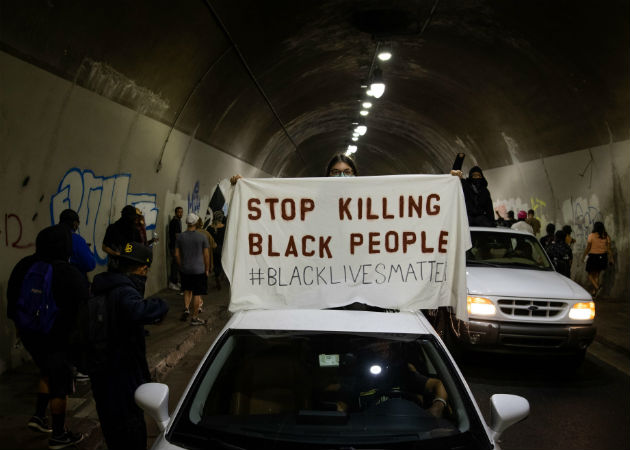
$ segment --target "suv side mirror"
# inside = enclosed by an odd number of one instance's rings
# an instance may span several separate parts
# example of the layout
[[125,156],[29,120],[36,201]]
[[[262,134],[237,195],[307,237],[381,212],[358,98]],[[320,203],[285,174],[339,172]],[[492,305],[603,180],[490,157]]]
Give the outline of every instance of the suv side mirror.
[[156,422],[160,431],[164,431],[170,420],[168,412],[169,389],[167,385],[159,383],[146,383],[139,386],[136,390],[134,395],[136,404],[143,410],[153,418]]
[[490,400],[491,406],[490,423],[490,427],[495,433],[494,438],[496,439],[509,427],[525,419],[529,415],[530,409],[529,403],[524,397],[508,394],[494,394]]

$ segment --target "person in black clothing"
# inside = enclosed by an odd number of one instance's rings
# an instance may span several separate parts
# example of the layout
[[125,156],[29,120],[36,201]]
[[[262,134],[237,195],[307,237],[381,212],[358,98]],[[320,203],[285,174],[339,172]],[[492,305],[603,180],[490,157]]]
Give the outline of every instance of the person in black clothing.
[[551,259],[556,271],[570,278],[571,265],[573,257],[571,249],[565,240],[566,238],[566,233],[561,230],[556,231],[554,241],[547,247],[546,251]]
[[142,238],[139,231],[136,226],[136,208],[131,205],[126,205],[121,212],[121,218],[108,226],[102,244],[102,248],[109,256],[118,256],[127,242],[142,242]]
[[217,290],[221,290],[220,278],[223,272],[221,260],[222,248],[225,235],[225,217],[223,211],[219,210],[213,212],[213,221],[206,231],[209,231],[217,246],[213,250],[213,256],[215,280]]
[[109,450],[128,449],[146,450],[147,436],[143,411],[135,404],[134,394],[137,387],[151,380],[146,357],[146,345],[143,325],[160,322],[168,310],[168,305],[164,300],[157,298],[144,299],[144,291],[147,275],[152,259],[152,252],[150,248],[136,242],[131,242],[124,245],[116,264],[109,267],[108,271],[94,276],[93,291],[95,295],[107,295],[109,326],[107,361],[106,369],[98,373],[90,373],[93,394],[103,434]]
[[549,223],[546,227],[546,232],[547,234],[540,239],[540,242],[544,249],[546,250],[548,246],[552,243],[554,239],[554,235],[556,227],[554,223]]
[[[40,370],[39,386],[35,413],[26,426],[33,430],[48,433],[53,432],[49,442],[49,448],[60,449],[73,445],[83,440],[83,435],[73,433],[65,428],[65,419],[67,395],[73,392],[73,377],[71,360],[72,346],[72,338],[76,330],[78,307],[88,299],[88,282],[85,276],[73,265],[68,262],[72,252],[71,230],[61,224],[43,229],[36,238],[36,252],[18,262],[10,275],[7,292],[7,316],[16,322],[17,303],[25,276],[30,268],[35,262],[42,261],[52,264],[52,293],[58,312],[51,330],[47,335],[18,329],[18,336]],[[46,409],[49,403],[52,415],[52,431],[46,416]]]
[[175,214],[170,222],[168,231],[169,235],[169,239],[168,243],[171,261],[170,267],[169,288],[176,290],[179,290],[179,267],[175,258],[175,251],[177,236],[182,233],[181,219],[183,215],[183,208],[179,206],[175,208]]
[[468,178],[464,180],[461,170],[452,170],[451,174],[460,176],[465,199],[466,206],[469,224],[471,226],[483,226],[492,227],[496,226],[494,219],[494,211],[490,193],[487,187],[488,184],[480,167],[475,166],[470,169]]

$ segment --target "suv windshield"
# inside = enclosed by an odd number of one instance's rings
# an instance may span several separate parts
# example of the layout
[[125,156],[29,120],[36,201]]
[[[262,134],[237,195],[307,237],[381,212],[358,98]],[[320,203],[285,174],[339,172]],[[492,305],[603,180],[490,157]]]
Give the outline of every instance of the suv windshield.
[[538,270],[553,270],[553,267],[538,241],[534,236],[512,233],[485,231],[470,231],[473,245],[466,253],[466,266],[476,266],[509,267],[526,268]]
[[490,444],[460,381],[451,375],[454,369],[432,336],[309,332],[231,330],[217,345],[197,376],[167,436],[169,441],[188,448],[206,447],[210,443],[220,448],[337,448],[351,446],[410,448],[489,448]]

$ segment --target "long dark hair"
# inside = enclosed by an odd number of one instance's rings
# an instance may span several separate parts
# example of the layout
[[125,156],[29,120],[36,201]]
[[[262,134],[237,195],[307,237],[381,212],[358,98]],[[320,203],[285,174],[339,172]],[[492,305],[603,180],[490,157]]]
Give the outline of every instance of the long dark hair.
[[607,237],[607,233],[605,229],[604,224],[599,221],[594,223],[593,229],[592,233],[598,233],[598,234],[601,240]]
[[358,174],[354,160],[348,156],[342,153],[338,153],[333,156],[329,162],[327,166],[326,171],[324,175],[326,177],[330,176],[330,172],[333,166],[339,162],[343,162],[347,164],[351,167],[353,171],[355,176],[358,176]]

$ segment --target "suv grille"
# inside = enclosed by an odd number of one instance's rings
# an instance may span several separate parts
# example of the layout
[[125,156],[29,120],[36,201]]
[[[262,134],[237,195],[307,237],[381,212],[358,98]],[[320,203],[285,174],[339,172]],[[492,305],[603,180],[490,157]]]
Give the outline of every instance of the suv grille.
[[535,317],[548,318],[556,316],[562,313],[567,307],[567,302],[562,301],[523,299],[499,299],[498,302],[499,307],[502,313],[508,316],[515,317]]

